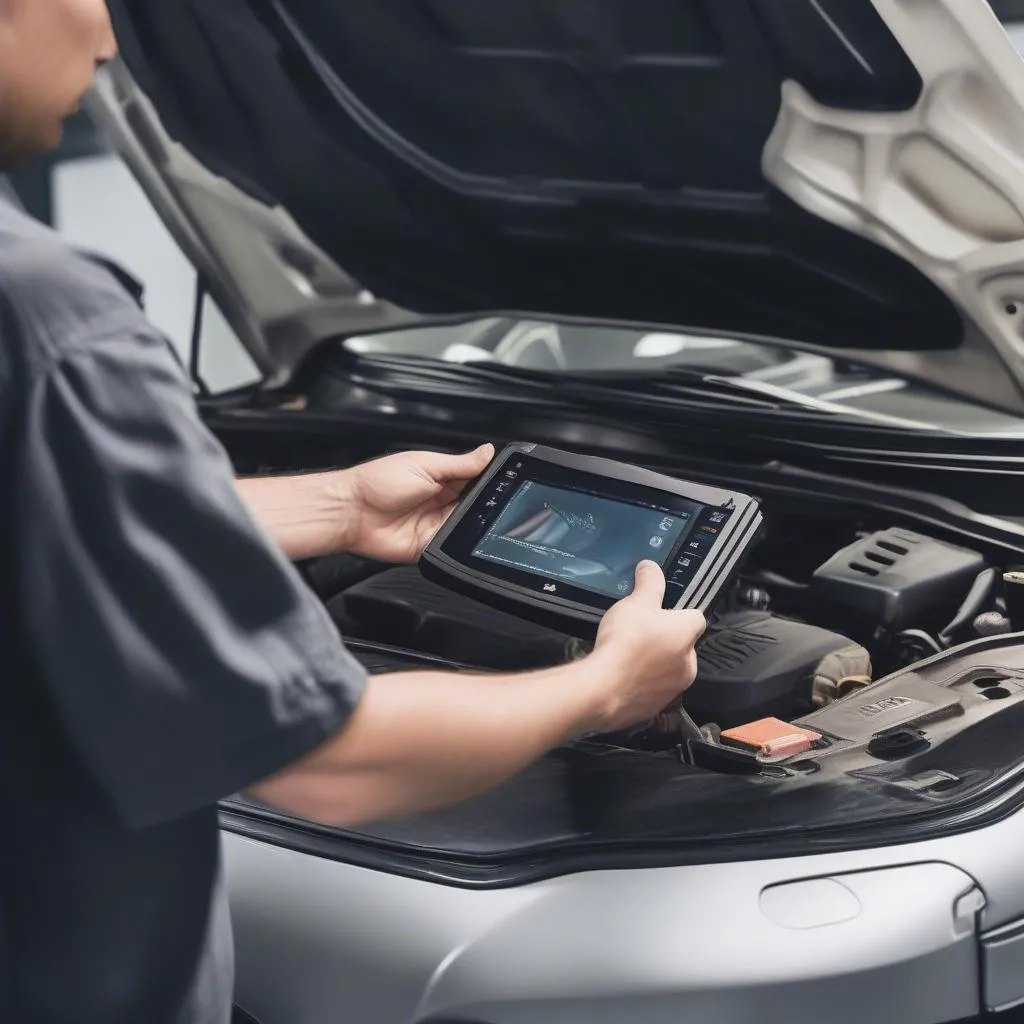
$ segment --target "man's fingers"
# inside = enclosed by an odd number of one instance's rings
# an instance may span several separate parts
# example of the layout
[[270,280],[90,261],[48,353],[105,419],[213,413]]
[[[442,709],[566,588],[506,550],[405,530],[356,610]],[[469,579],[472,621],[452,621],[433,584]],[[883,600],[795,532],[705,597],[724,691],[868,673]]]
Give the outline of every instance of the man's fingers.
[[664,596],[666,584],[663,570],[655,563],[647,559],[637,564],[635,571],[635,581],[633,596],[638,596],[642,601],[655,603],[660,607]]

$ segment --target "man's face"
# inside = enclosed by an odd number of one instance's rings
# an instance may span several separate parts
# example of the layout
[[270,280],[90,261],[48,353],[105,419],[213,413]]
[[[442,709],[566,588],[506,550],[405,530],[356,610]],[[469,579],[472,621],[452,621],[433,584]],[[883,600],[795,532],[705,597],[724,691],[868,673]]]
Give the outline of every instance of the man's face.
[[60,145],[65,118],[74,113],[91,85],[96,68],[116,55],[116,48],[106,0],[0,0],[0,166],[9,167]]

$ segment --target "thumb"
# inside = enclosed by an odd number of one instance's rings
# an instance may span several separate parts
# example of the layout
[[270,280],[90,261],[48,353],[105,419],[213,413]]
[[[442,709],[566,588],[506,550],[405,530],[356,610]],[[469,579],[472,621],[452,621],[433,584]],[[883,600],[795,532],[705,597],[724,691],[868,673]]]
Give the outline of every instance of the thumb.
[[448,468],[450,477],[470,478],[477,475],[483,471],[495,456],[495,449],[493,444],[487,443],[467,453],[451,457]]
[[467,453],[461,454],[453,454],[429,452],[418,453],[418,465],[421,472],[425,472],[438,484],[449,485],[468,481],[481,474],[493,457],[495,452],[494,445],[485,444]]
[[692,638],[690,642],[695,644],[705,632],[707,624],[705,616],[699,611],[690,609],[676,611],[680,624],[680,633]]
[[489,464],[494,458],[496,451],[495,446],[491,443],[485,443],[467,454],[465,458],[471,460],[473,464],[481,470]]
[[642,601],[656,604],[660,607],[665,593],[666,583],[663,571],[654,561],[644,560],[637,564],[635,571],[635,583],[632,597],[639,597]]

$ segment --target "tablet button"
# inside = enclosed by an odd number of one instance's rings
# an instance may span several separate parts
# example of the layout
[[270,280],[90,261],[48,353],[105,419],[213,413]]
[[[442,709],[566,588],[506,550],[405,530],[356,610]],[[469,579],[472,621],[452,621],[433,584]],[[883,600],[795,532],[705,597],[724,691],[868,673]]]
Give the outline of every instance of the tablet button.
[[713,546],[717,538],[715,534],[702,531],[698,531],[686,542],[683,549],[685,553],[701,556],[705,555]]

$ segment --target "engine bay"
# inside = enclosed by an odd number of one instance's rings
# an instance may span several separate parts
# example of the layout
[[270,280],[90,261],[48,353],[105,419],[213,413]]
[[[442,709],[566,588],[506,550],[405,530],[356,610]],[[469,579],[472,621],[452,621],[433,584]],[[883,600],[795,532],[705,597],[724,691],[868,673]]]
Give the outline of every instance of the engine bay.
[[[998,796],[1024,778],[1019,738],[1024,719],[1023,601],[1024,530],[939,498],[772,462],[761,467],[726,460],[717,450],[694,450],[686,460],[659,456],[617,437],[585,450],[611,458],[628,449],[639,466],[760,496],[766,524],[712,612],[698,653],[699,675],[682,700],[625,733],[596,735],[553,749],[517,776],[465,805],[352,830],[327,829],[317,841],[328,854],[400,872],[439,871],[456,881],[512,884],[582,867],[717,861],[722,858],[805,852],[811,833],[818,850],[944,834],[950,820],[1005,812],[1016,804]],[[398,567],[346,555],[334,555],[298,564],[352,652],[374,676],[420,669],[464,669],[480,673],[527,671],[576,660],[588,652],[588,643],[426,580],[417,567]],[[408,436],[408,427],[390,420],[351,434],[363,444],[339,448],[336,423],[296,436],[233,425],[227,415],[215,421],[240,476],[312,471],[430,444],[444,450],[467,450],[479,437]],[[309,822],[295,823],[241,798],[230,803],[233,826],[248,835],[256,828],[286,844],[311,835]],[[569,447],[568,439],[535,427],[516,431]]]
[[[684,714],[675,706],[627,733],[594,738],[603,744],[654,753],[687,748],[692,763],[731,771],[732,752],[749,755],[749,744],[733,742],[737,728],[767,718],[805,729],[815,750],[830,745],[817,730],[836,736],[820,719],[828,709],[874,682],[966,642],[1013,632],[1014,585],[979,552],[901,527],[847,530],[841,520],[807,517],[776,518],[713,613],[699,648],[699,677],[683,697]],[[414,567],[390,567],[347,556],[331,556],[302,567],[345,639],[385,652],[483,671],[513,672],[545,667],[582,657],[590,649],[587,642],[528,621],[432,583]],[[970,691],[992,701],[1011,695],[1001,677],[988,686],[971,685]],[[687,717],[700,728],[700,735],[687,737]],[[393,667],[386,657],[378,669]]]

